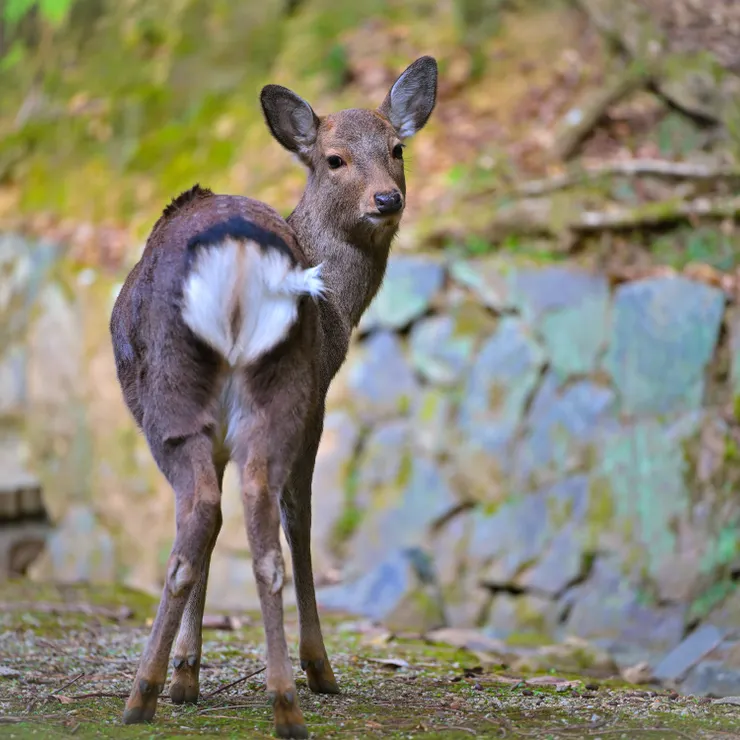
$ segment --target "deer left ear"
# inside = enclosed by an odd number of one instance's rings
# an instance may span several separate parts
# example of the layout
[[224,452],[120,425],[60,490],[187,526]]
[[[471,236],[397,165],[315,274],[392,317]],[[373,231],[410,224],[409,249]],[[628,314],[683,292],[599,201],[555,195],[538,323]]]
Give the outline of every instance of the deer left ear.
[[408,138],[420,130],[427,123],[436,103],[438,69],[436,60],[429,56],[424,56],[413,62],[399,77],[391,88],[378,110],[391,122],[400,138]]

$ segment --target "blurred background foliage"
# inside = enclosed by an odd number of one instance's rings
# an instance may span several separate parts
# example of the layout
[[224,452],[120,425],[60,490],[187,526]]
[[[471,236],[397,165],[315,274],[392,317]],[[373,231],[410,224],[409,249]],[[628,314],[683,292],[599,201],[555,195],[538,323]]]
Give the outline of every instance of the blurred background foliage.
[[340,106],[378,104],[397,73],[417,55],[430,52],[440,59],[440,107],[423,142],[412,144],[409,160],[412,198],[410,221],[426,209],[422,205],[442,199],[438,224],[462,195],[508,165],[500,156],[508,138],[494,136],[504,130],[513,108],[532,85],[546,84],[555,69],[548,53],[574,40],[580,26],[558,27],[553,15],[575,20],[560,2],[486,0],[414,1],[371,0],[361,3],[337,3],[330,0],[264,0],[258,3],[235,3],[224,0],[43,0],[4,0],[0,38],[0,217],[46,212],[93,223],[109,223],[144,236],[164,202],[194,182],[262,197],[288,213],[303,185],[303,173],[268,137],[258,104],[259,87],[270,81],[293,87],[321,113]]
[[[668,32],[678,39],[660,59],[661,79],[652,53],[629,47],[636,20],[621,34],[613,0],[367,0],[362,3],[339,3],[332,0],[263,0],[255,4],[219,0],[0,0],[0,225],[44,231],[61,220],[69,231],[104,226],[121,234],[116,247],[87,249],[81,261],[121,264],[125,244],[143,239],[165,202],[194,183],[265,199],[287,215],[301,193],[305,173],[268,137],[257,99],[261,85],[272,81],[294,88],[322,114],[338,107],[378,104],[399,71],[419,54],[431,53],[440,60],[440,104],[427,132],[410,146],[408,160],[411,200],[399,248],[445,247],[476,255],[495,248],[531,253],[535,259],[548,261],[576,254],[572,238],[562,238],[576,212],[609,204],[630,207],[700,194],[692,182],[636,181],[631,175],[579,182],[536,202],[537,214],[519,206],[518,182],[559,172],[574,154],[596,160],[649,156],[673,160],[709,156],[714,161],[734,161],[739,117],[730,104],[716,117],[705,92],[677,81],[677,70],[712,76],[714,88],[734,62],[733,52],[688,48],[668,22]],[[724,270],[735,253],[734,238],[711,227],[711,236],[699,230],[666,254],[666,240],[656,242],[661,259],[680,268],[698,258]],[[606,240],[580,234],[577,244],[595,243],[593,253],[614,252],[614,232]],[[630,243],[645,242],[639,213],[635,230],[628,228]],[[648,5],[659,20],[670,2],[651,0]],[[672,213],[661,219],[673,225]],[[648,243],[656,236],[650,224]]]

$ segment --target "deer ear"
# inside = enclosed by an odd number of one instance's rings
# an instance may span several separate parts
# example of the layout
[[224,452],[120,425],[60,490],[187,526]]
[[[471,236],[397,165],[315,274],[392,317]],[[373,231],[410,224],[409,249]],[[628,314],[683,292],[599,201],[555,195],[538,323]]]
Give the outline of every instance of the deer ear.
[[277,85],[266,85],[261,92],[260,99],[264,115],[268,126],[273,136],[283,147],[299,156],[304,163],[308,163],[310,152],[316,140],[319,123],[318,118],[311,107],[307,102],[287,88]]
[[437,64],[435,59],[429,56],[424,56],[413,62],[400,76],[391,88],[378,110],[391,122],[400,138],[407,138],[419,131],[426,123],[436,103],[437,83]]

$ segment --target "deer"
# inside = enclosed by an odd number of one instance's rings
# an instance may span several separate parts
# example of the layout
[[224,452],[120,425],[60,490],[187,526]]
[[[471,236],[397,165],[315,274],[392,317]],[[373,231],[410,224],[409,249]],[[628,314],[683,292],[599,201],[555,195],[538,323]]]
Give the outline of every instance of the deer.
[[403,143],[425,126],[436,104],[438,71],[435,58],[423,55],[399,75],[377,109],[352,108],[319,117],[305,100],[284,86],[268,84],[260,92],[261,110],[272,137],[307,168],[306,187],[297,205],[285,220],[268,204],[244,196],[217,194],[197,184],[170,201],[151,230],[141,255],[118,292],[109,322],[117,377],[126,407],[144,436],[155,463],[174,491],[176,528],[159,604],[122,717],[125,725],[153,720],[174,647],[169,695],[173,704],[198,703],[203,621],[210,557],[222,525],[221,498],[225,466],[235,463],[266,642],[266,691],[272,705],[275,736],[300,739],[309,736],[299,704],[284,628],[283,590],[285,571],[280,539],[281,525],[290,551],[298,615],[300,665],[313,693],[340,693],[326,649],[317,608],[310,544],[312,480],[330,383],[346,359],[352,333],[379,289],[406,204]]

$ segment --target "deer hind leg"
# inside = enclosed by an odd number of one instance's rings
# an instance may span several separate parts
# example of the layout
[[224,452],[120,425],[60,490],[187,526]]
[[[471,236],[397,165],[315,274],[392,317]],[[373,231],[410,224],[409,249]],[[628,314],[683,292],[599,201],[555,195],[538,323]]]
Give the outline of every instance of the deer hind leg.
[[[306,738],[308,734],[298,702],[295,683],[284,630],[282,592],[284,577],[284,566],[279,536],[280,521],[279,500],[287,475],[283,462],[275,457],[263,454],[250,445],[251,450],[241,470],[241,484],[246,526],[260,602],[267,646],[267,671],[266,676],[267,692],[273,707],[276,736],[286,738]],[[266,433],[263,438],[270,439],[270,433]]]
[[[205,564],[197,581],[193,587],[185,607],[177,636],[174,643],[173,672],[169,690],[170,699],[174,704],[197,703],[199,696],[199,677],[202,647],[202,623],[205,605],[211,555],[221,527],[221,519],[219,511],[218,526],[206,554]],[[216,465],[218,485],[221,492],[225,463],[219,461]]]
[[164,686],[172,644],[194,587],[205,580],[208,557],[221,523],[220,492],[212,456],[212,443],[204,433],[161,443],[150,440],[150,445],[160,467],[175,490],[177,526],[175,539],[168,562],[166,580],[156,617],[138,667],[137,672],[123,716],[123,723],[128,724],[150,721],[155,714],[158,697]]

